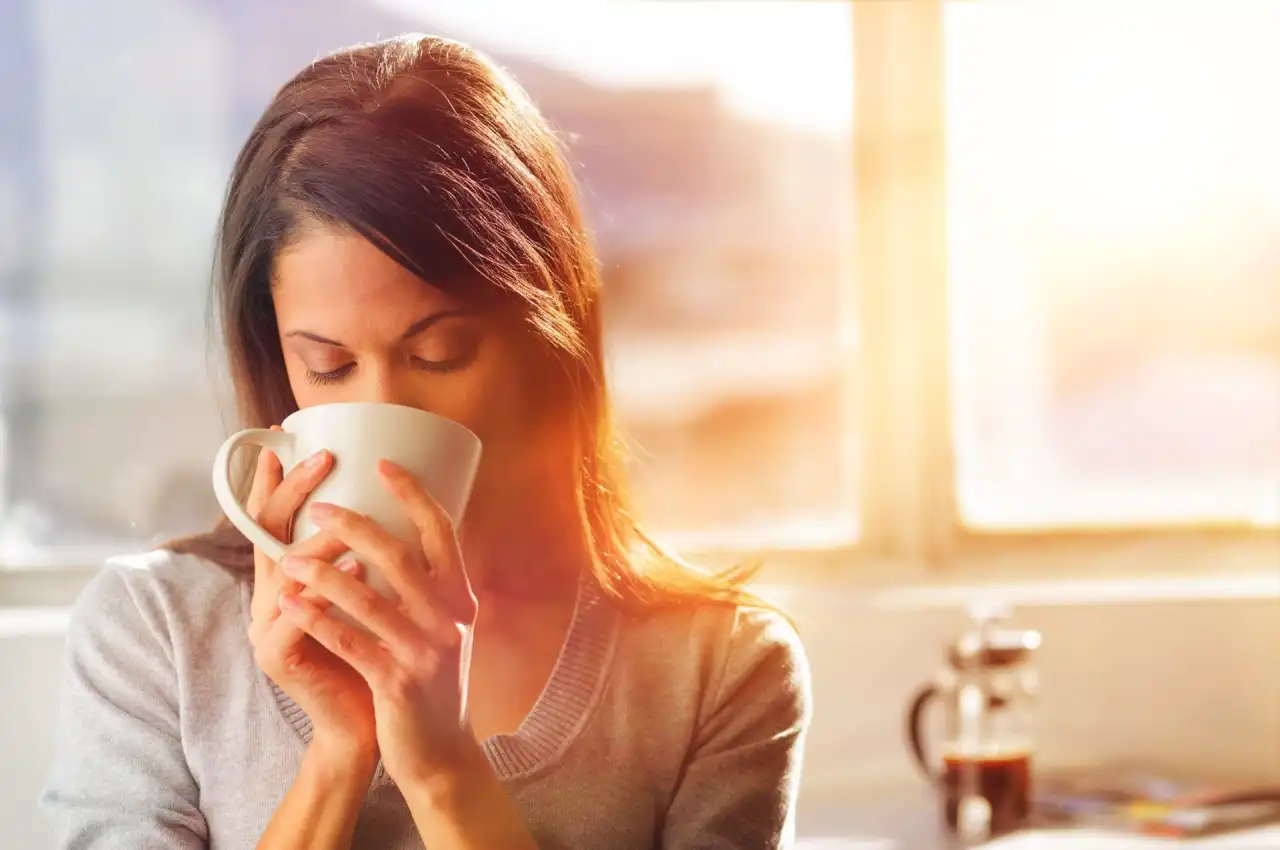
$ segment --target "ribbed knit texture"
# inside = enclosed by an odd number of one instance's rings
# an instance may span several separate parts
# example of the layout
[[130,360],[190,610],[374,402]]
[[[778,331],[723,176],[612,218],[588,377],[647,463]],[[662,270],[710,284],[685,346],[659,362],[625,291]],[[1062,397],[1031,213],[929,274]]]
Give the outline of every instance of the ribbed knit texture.
[[[803,737],[810,713],[808,669],[794,632],[779,616],[761,610],[712,605],[645,615],[625,614],[588,579],[584,579],[560,656],[536,705],[515,733],[484,740],[483,751],[543,850],[558,848],[769,848],[789,846]],[[42,802],[58,828],[62,847],[80,850],[253,847],[294,778],[312,731],[308,716],[255,666],[246,634],[251,590],[249,583],[195,557],[158,552],[113,561],[87,586],[72,615],[56,757]],[[398,850],[422,847],[403,797],[380,767],[361,814],[353,848]]]

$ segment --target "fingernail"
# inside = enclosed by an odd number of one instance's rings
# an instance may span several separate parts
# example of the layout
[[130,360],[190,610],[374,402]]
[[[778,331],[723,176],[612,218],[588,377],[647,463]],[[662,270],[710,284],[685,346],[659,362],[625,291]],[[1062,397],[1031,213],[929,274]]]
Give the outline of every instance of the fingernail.
[[354,574],[358,572],[360,568],[360,564],[356,557],[353,553],[349,552],[340,557],[335,563],[335,567],[342,572],[349,574]]
[[402,474],[403,470],[399,465],[385,458],[379,461],[379,466],[380,470],[383,474],[388,476],[397,477]]
[[318,468],[323,462],[327,453],[326,450],[322,450],[318,451],[306,459],[303,464],[304,468],[312,470]]
[[297,597],[289,594],[283,594],[279,597],[278,604],[283,609],[295,609],[299,607],[300,603]]
[[314,503],[310,506],[309,511],[310,516],[314,519],[325,519],[330,517],[336,512],[336,507],[332,504],[320,502],[321,503]]
[[302,566],[296,557],[292,556],[287,556],[280,561],[280,568],[286,575],[295,576],[301,572]]

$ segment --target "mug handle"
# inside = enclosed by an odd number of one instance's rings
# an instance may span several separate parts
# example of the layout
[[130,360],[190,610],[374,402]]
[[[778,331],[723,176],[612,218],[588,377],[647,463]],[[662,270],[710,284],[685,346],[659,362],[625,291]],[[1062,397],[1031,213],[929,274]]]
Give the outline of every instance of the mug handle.
[[256,546],[274,560],[279,560],[286,552],[287,544],[274,537],[249,515],[235,494],[231,482],[231,462],[237,448],[243,445],[255,445],[275,452],[286,469],[291,466],[295,446],[294,435],[284,431],[254,428],[241,431],[228,438],[219,449],[213,465],[212,482],[215,495],[220,506],[230,521]]

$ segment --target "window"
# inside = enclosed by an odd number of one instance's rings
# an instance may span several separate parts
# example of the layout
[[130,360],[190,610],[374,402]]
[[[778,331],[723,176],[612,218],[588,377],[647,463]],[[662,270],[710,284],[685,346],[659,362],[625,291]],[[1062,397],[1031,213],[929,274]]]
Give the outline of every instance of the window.
[[1142,4],[1038,3],[950,4],[946,7],[948,208],[959,510],[966,524],[984,529],[1154,525],[1198,522],[1275,523],[1280,515],[1280,122],[1273,105],[1280,72],[1280,4],[1165,4],[1156,12]]
[[968,532],[1005,541],[1010,531],[1276,524],[1280,509],[1280,166],[1271,81],[1279,77],[1280,4],[1184,4],[1153,15],[1135,6],[1043,0],[1021,3],[615,3],[502,7],[418,0],[322,1],[301,17],[286,0],[121,0],[106,10],[83,0],[30,0],[0,6],[0,77],[18,81],[0,102],[0,566],[65,546],[116,549],[203,527],[217,511],[205,479],[230,410],[204,349],[204,302],[214,221],[233,154],[275,88],[320,51],[405,30],[437,30],[477,44],[510,69],[564,133],[605,269],[611,379],[635,458],[632,472],[642,512],[659,534],[695,548],[823,548],[856,540],[865,552],[945,559]]
[[131,548],[206,526],[217,513],[206,474],[231,412],[204,345],[204,311],[215,219],[235,151],[276,88],[320,51],[408,30],[442,31],[477,45],[509,68],[567,137],[604,264],[614,390],[636,457],[633,477],[643,514],[661,534],[715,541],[756,539],[850,540],[857,525],[849,460],[857,424],[843,398],[851,352],[845,293],[849,290],[851,9],[841,4],[744,3],[505,6],[502,12],[445,2],[323,2],[301,13],[293,2],[209,0],[28,0],[0,8],[0,62],[7,85],[0,130],[0,563],[17,564],[50,547]]

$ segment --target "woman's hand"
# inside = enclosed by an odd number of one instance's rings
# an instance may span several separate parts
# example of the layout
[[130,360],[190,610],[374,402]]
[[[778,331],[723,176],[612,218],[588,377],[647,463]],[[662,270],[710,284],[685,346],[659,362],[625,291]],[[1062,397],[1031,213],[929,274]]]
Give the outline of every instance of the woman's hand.
[[[249,633],[255,660],[268,676],[306,712],[313,726],[311,751],[341,769],[355,769],[372,775],[377,759],[375,727],[371,693],[361,675],[306,634],[292,620],[281,617],[280,596],[301,592],[301,586],[287,578],[270,557],[255,547],[254,558],[255,576]],[[246,509],[266,531],[281,540],[288,540],[293,519],[306,498],[332,468],[332,456],[326,452],[316,454],[283,476],[279,459],[265,448],[260,454]],[[343,542],[323,531],[294,546],[290,553],[317,559],[325,565],[349,549]],[[344,555],[332,569],[358,583],[359,562]],[[316,599],[311,605],[328,606],[326,600]]]
[[337,569],[322,557],[300,553],[282,559],[282,571],[328,602],[339,606],[366,628],[361,629],[329,616],[322,601],[294,592],[280,598],[284,621],[301,629],[360,674],[372,693],[377,739],[386,771],[406,793],[432,794],[431,788],[455,788],[457,779],[485,764],[467,721],[465,708],[469,638],[478,608],[465,573],[452,522],[435,501],[407,471],[385,460],[378,465],[383,482],[403,507],[420,534],[416,545],[399,540],[369,518],[334,505],[312,504],[309,514],[320,528],[380,568],[399,599],[387,599],[351,575]]

